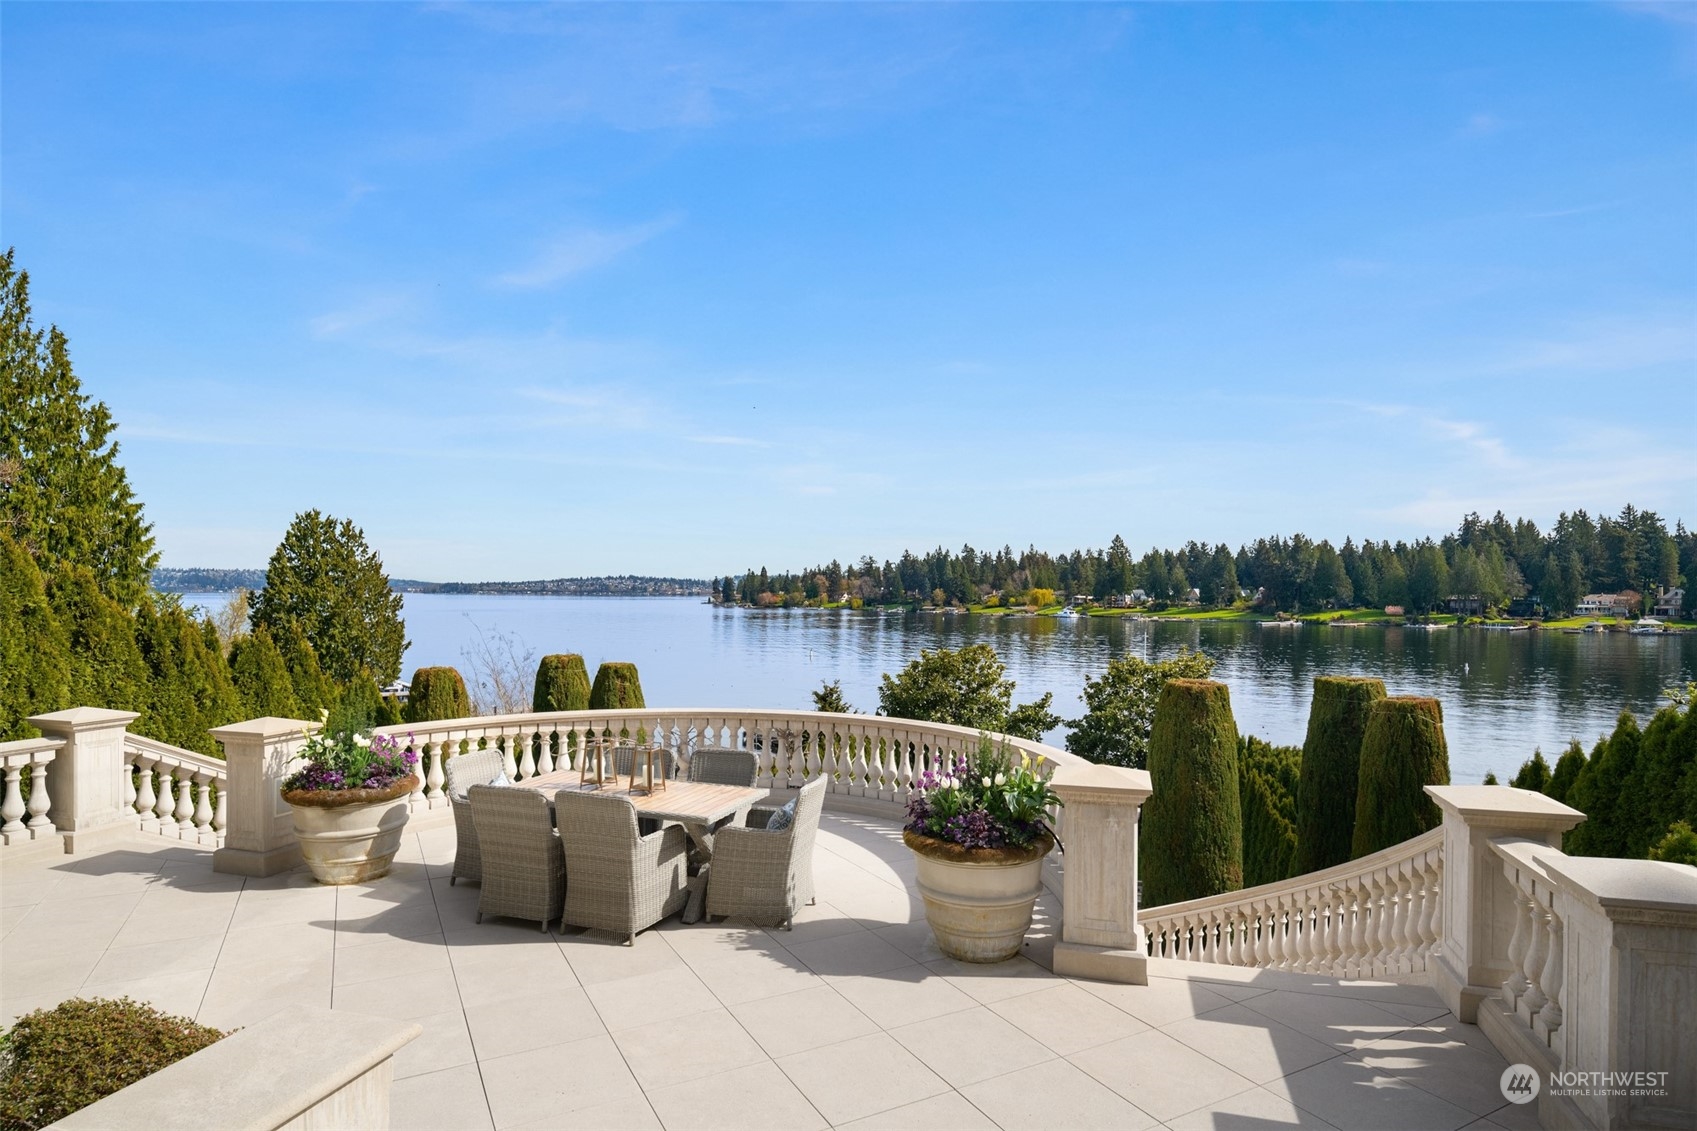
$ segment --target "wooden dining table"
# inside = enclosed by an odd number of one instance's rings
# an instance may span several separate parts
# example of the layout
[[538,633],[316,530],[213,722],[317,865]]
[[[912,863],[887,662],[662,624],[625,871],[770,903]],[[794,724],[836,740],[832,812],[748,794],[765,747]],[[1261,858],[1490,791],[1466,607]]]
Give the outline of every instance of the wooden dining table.
[[751,807],[768,796],[768,791],[756,788],[668,779],[665,786],[648,791],[629,789],[627,777],[600,786],[582,781],[579,770],[558,770],[513,783],[515,787],[538,790],[551,800],[557,792],[592,792],[630,800],[639,818],[680,823],[696,847],[703,866],[691,881],[691,896],[683,915],[683,923],[699,922],[712,855],[713,831],[729,823],[742,823]]

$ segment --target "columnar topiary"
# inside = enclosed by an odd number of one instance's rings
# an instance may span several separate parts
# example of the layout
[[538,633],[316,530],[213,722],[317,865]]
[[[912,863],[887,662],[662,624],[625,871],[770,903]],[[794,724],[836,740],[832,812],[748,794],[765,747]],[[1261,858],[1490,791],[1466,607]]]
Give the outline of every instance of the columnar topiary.
[[1447,749],[1440,702],[1434,698],[1397,696],[1376,700],[1370,710],[1362,744],[1352,857],[1357,859],[1414,837],[1438,825],[1441,816],[1435,804],[1424,792],[1424,786],[1450,783]]
[[591,690],[589,677],[583,657],[578,654],[552,654],[542,657],[537,669],[533,699],[533,710],[543,712],[583,710],[589,707]]
[[1296,870],[1298,874],[1327,868],[1349,859],[1356,820],[1356,803],[1361,746],[1371,705],[1387,695],[1383,680],[1341,676],[1316,677],[1306,739],[1302,749],[1296,820]]
[[1297,836],[1294,823],[1301,751],[1298,747],[1275,746],[1253,736],[1244,736],[1239,745],[1240,797],[1243,820],[1243,880],[1245,887],[1276,882],[1295,874]]
[[454,667],[421,667],[413,672],[405,712],[405,721],[411,723],[468,717],[472,712],[468,691],[462,676]]
[[609,661],[601,664],[597,671],[588,701],[588,707],[593,710],[640,709],[646,707],[636,665],[630,663]]
[[1243,850],[1237,734],[1226,685],[1210,680],[1174,679],[1164,684],[1155,711],[1147,762],[1155,792],[1143,809],[1140,861],[1145,903],[1153,906],[1212,895],[1242,887]]

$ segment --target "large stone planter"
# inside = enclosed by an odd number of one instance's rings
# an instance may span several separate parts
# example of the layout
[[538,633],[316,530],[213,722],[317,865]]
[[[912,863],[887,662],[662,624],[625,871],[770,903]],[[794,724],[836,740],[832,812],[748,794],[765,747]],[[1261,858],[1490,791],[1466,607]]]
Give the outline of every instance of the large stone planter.
[[312,874],[320,883],[338,885],[365,882],[387,874],[400,845],[402,831],[409,816],[409,798],[420,782],[414,774],[385,789],[329,791],[284,790],[281,797],[290,805],[296,837]]
[[991,963],[1008,959],[1020,953],[1040,888],[1043,860],[1055,843],[1047,836],[1028,848],[971,849],[905,830],[902,839],[915,854],[919,890],[925,904],[927,919],[940,949],[949,956],[966,962]]

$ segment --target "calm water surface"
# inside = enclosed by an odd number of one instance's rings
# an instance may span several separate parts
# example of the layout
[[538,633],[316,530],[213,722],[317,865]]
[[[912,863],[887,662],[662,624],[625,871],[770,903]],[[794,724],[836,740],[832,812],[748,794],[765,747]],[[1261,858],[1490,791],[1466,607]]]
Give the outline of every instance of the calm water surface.
[[[1239,730],[1279,743],[1300,744],[1304,736],[1313,677],[1327,673],[1382,677],[1391,693],[1436,696],[1443,704],[1454,781],[1477,782],[1489,769],[1506,778],[1538,746],[1551,756],[1575,736],[1590,744],[1625,708],[1645,719],[1655,710],[1662,689],[1697,678],[1697,634],[1658,638],[1611,634],[1313,627],[1266,629],[1239,622],[1165,622],[810,610],[738,610],[714,608],[696,599],[407,594],[404,611],[409,642],[403,675],[420,665],[450,664],[468,670],[465,648],[478,632],[511,634],[525,652],[582,652],[592,672],[602,659],[637,663],[648,703],[655,706],[810,708],[809,693],[823,681],[839,679],[850,702],[864,712],[876,709],[878,680],[927,650],[984,641],[997,649],[1017,684],[1017,702],[1050,691],[1063,718],[1082,715],[1081,685],[1118,655],[1166,658],[1186,646],[1216,658],[1215,677],[1228,684]],[[223,594],[186,598],[202,608],[220,604]],[[1047,737],[1059,745],[1064,729]]]

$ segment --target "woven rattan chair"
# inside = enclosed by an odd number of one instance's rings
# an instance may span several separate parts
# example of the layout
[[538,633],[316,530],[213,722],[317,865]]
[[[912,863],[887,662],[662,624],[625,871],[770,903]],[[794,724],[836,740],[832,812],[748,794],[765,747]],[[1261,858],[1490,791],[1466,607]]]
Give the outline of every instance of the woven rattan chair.
[[470,752],[445,759],[444,767],[448,794],[456,828],[456,853],[450,881],[451,887],[460,878],[481,881],[482,873],[478,837],[467,793],[471,785],[488,785],[504,770],[501,751],[490,749]]
[[479,923],[486,914],[541,921],[543,932],[559,913],[566,890],[566,864],[561,841],[552,828],[547,798],[535,790],[474,784],[468,792],[483,859],[483,875],[477,917]]
[[688,780],[694,782],[753,787],[756,780],[758,769],[756,755],[750,751],[723,749],[698,749],[692,753],[688,770]]
[[738,915],[758,924],[789,927],[797,909],[814,901],[812,859],[826,782],[822,775],[805,784],[798,793],[793,824],[781,831],[733,826],[715,833],[713,858],[709,870],[706,910],[708,916]]
[[560,925],[612,931],[626,936],[627,945],[634,944],[635,934],[683,908],[688,900],[686,857],[687,833],[676,825],[640,835],[635,808],[627,798],[565,790],[556,795],[556,813],[568,868],[573,878],[567,890]]

